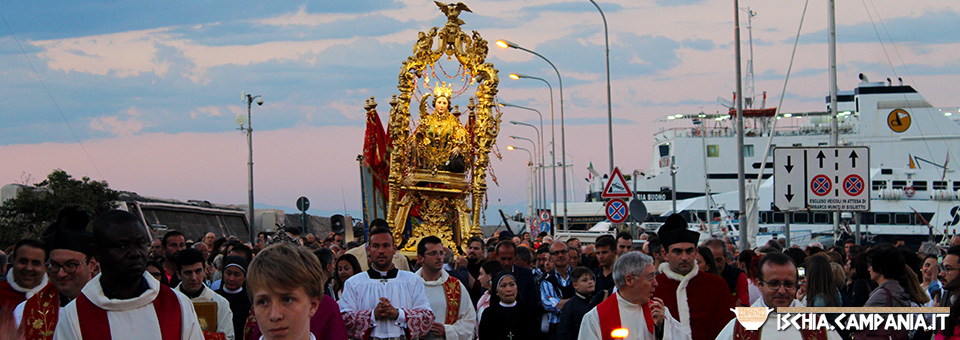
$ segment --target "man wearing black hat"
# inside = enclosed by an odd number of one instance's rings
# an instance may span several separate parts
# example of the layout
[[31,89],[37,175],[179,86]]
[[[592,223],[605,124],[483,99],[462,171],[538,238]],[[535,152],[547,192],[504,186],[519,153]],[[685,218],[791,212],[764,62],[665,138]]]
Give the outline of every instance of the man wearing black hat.
[[687,222],[680,216],[676,214],[670,216],[657,233],[662,244],[661,253],[667,262],[661,263],[659,268],[660,274],[656,276],[658,287],[654,293],[654,297],[662,299],[665,305],[675,319],[680,321],[681,325],[690,331],[693,339],[714,339],[734,315],[730,309],[736,306],[733,298],[727,289],[726,282],[720,277],[700,270],[696,263],[697,247],[699,232],[687,230]]
[[28,327],[24,327],[24,339],[51,339],[57,323],[60,310],[79,295],[82,288],[91,278],[93,270],[96,266],[96,261],[92,256],[92,234],[85,230],[89,219],[85,211],[76,207],[69,207],[62,210],[57,221],[46,230],[43,238],[48,257],[46,265],[49,282],[42,289],[28,293],[27,300],[19,304],[14,311],[14,316],[18,325],[25,321]]

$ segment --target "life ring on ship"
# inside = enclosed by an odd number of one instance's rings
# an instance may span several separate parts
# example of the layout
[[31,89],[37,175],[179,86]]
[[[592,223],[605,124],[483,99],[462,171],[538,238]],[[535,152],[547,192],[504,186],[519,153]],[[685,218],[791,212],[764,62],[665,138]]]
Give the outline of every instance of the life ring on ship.
[[908,197],[913,197],[915,193],[915,189],[912,187],[908,187],[904,188],[904,194]]

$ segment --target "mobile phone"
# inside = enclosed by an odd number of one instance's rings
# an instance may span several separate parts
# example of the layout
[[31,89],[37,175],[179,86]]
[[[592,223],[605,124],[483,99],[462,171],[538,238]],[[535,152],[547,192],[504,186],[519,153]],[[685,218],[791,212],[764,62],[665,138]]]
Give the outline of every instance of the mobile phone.
[[801,281],[805,279],[805,269],[804,267],[800,267],[796,270],[798,270],[798,276]]

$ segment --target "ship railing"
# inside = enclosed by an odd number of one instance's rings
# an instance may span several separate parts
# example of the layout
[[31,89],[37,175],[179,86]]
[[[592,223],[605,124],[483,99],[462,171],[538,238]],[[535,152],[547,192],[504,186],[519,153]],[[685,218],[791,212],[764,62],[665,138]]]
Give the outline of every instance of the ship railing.
[[[677,127],[673,128],[663,128],[654,135],[655,140],[657,141],[681,138],[698,138],[702,137],[713,138],[735,137],[736,133],[735,129],[728,127],[715,127],[711,128],[689,127]],[[798,126],[779,126],[773,130],[774,136],[826,135],[830,135],[830,128],[829,124],[806,124]],[[749,137],[769,135],[770,128],[744,128],[745,135]],[[841,124],[839,127],[839,134],[854,134],[858,133],[858,127],[853,124]]]

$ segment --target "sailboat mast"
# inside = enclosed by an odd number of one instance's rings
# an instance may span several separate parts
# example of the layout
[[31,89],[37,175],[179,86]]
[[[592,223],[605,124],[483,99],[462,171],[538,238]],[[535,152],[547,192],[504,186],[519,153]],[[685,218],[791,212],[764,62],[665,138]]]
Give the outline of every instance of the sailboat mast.
[[744,153],[743,149],[744,141],[743,110],[743,99],[741,69],[741,46],[739,12],[739,0],[734,0],[735,27],[734,36],[734,40],[736,65],[735,69],[736,81],[736,128],[737,132],[738,186],[738,195],[740,215],[739,219],[740,223],[739,228],[740,235],[739,240],[739,245],[741,250],[751,249],[748,238],[748,230],[744,222],[748,221],[746,213],[746,192],[744,168]]

